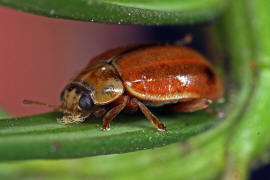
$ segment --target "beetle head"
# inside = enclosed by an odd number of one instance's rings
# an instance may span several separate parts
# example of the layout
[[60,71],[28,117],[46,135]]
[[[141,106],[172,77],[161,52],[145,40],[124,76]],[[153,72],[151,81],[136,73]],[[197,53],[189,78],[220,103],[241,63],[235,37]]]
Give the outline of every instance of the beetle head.
[[77,123],[82,122],[91,114],[91,110],[94,105],[91,97],[89,94],[88,90],[85,89],[75,84],[69,84],[63,91],[61,94],[61,105],[52,105],[45,103],[37,101],[27,100],[23,100],[23,104],[34,104],[43,105],[54,109],[60,111],[64,112],[64,116],[59,121],[65,124],[72,123]]
[[91,113],[91,109],[94,105],[91,97],[88,91],[84,88],[76,84],[69,84],[63,91],[60,96],[62,104],[61,103],[61,107],[63,110],[65,115],[64,116],[61,120],[62,122],[67,123],[81,122],[85,120],[85,118],[89,116]]

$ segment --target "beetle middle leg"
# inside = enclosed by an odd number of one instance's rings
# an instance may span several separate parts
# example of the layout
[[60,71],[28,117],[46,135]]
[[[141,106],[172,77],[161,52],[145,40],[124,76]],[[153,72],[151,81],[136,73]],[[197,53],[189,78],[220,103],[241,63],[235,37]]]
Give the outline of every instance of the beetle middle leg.
[[103,119],[103,124],[101,130],[110,130],[110,121],[118,114],[126,107],[128,100],[129,102],[129,98],[128,96],[124,96],[122,99],[122,103],[121,103],[118,105],[109,110],[106,114]]
[[145,105],[135,98],[132,98],[131,101],[132,101],[136,104],[137,104],[140,109],[142,112],[153,125],[160,131],[166,131],[166,126],[162,123],[159,122],[157,117],[151,113],[151,112]]

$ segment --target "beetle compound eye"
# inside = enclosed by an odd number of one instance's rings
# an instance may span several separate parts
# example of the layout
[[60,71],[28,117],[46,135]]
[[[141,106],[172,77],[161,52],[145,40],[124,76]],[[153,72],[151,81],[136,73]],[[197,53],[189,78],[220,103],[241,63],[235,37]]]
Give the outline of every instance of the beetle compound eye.
[[90,96],[88,95],[82,95],[79,101],[79,107],[84,110],[90,110],[90,108],[91,108],[93,104]]
[[63,101],[64,100],[65,90],[63,90],[60,95],[60,100]]

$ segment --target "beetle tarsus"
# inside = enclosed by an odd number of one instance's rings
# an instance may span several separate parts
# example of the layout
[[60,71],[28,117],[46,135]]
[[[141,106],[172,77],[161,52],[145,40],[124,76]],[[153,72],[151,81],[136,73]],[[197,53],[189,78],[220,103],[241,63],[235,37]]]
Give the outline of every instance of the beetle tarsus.
[[224,118],[224,112],[221,112],[223,111],[216,109],[209,108],[205,109],[205,111],[206,113],[211,115],[215,115],[219,118]]
[[178,46],[182,46],[187,45],[191,43],[193,38],[192,36],[193,35],[189,33],[187,34],[182,38],[175,42],[175,44],[180,45]]
[[103,125],[101,129],[103,131],[109,131],[110,130],[110,126],[106,126],[105,124],[105,126]]
[[161,123],[158,125],[158,126],[157,130],[160,131],[167,131],[167,129],[165,125]]

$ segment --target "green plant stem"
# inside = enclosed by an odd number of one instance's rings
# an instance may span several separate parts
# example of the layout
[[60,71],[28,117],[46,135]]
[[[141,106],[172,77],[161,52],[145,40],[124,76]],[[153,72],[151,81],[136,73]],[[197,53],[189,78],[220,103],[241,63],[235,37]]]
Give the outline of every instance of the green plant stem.
[[226,179],[247,179],[248,173],[250,166],[251,161],[266,150],[268,149],[269,145],[269,141],[268,137],[270,136],[270,123],[268,117],[268,112],[264,109],[270,106],[270,99],[269,94],[267,91],[270,87],[269,83],[265,83],[265,79],[270,79],[270,70],[263,70],[260,71],[256,86],[254,95],[251,100],[251,105],[246,111],[242,121],[236,126],[235,131],[231,137],[229,143],[227,164]]
[[61,117],[61,114],[51,113],[21,118],[6,119],[0,121],[0,160],[13,160],[26,159],[49,158],[69,158],[128,152],[162,146],[185,139],[211,127],[216,124],[218,120],[215,115],[211,115],[201,112],[189,114],[170,113],[170,115],[166,114],[159,114],[160,119],[167,125],[168,132],[158,132],[144,117],[139,115],[131,116],[125,115],[119,116],[112,122],[111,131],[107,132],[100,131],[100,126],[101,120],[92,117],[88,119],[88,123],[69,125],[69,126],[56,123],[56,119]]
[[269,1],[261,0],[256,1],[247,1],[247,6],[245,7],[251,19],[251,26],[254,50],[255,57],[250,61],[254,64],[250,68],[256,69],[257,77],[255,80],[254,94],[250,101],[250,105],[246,110],[238,125],[235,127],[234,132],[230,139],[228,151],[227,170],[224,179],[247,179],[251,161],[256,158],[269,149],[270,142],[268,138],[270,135],[270,125],[268,108],[270,105],[270,97],[269,92],[270,86],[269,82],[270,76],[269,64],[270,56],[270,45],[269,40],[270,36],[269,32],[270,26],[270,22],[267,20],[268,16],[267,12],[270,5]]

